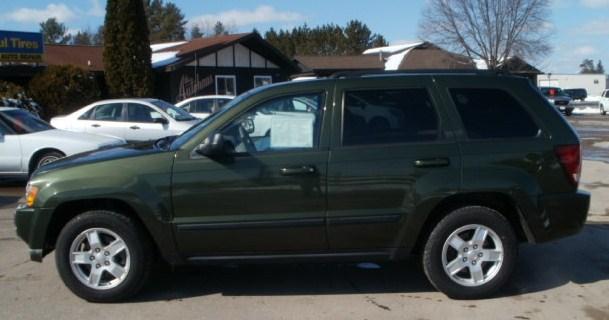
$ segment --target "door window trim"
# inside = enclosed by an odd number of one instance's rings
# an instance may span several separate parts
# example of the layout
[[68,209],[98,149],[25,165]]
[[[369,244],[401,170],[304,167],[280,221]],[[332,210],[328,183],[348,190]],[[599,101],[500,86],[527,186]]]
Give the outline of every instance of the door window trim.
[[216,75],[215,78],[215,91],[216,95],[229,95],[226,93],[219,93],[218,88],[218,80],[221,79],[232,79],[233,84],[235,92],[234,93],[235,97],[238,93],[236,92],[238,91],[237,88],[236,75]]
[[[125,103],[121,102],[116,102],[114,103],[105,103],[99,104],[94,106],[89,118],[87,119],[78,119],[81,120],[89,121],[110,122],[125,122],[126,119],[125,114],[126,110],[126,106]],[[93,119],[93,118],[97,112],[96,108],[107,105],[111,105],[113,104],[120,104],[122,105],[121,110],[121,115],[119,119],[120,120],[103,120]]]

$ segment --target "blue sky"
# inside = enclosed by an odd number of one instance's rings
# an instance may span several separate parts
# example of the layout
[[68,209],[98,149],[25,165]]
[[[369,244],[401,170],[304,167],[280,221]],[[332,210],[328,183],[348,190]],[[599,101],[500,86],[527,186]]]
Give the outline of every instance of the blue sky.
[[[375,32],[383,34],[392,43],[398,43],[417,39],[418,22],[425,0],[349,0],[305,1],[299,0],[281,1],[277,0],[257,1],[213,0],[173,0],[181,8],[189,23],[198,23],[204,28],[209,28],[214,21],[221,20],[238,32],[251,31],[254,27],[263,32],[271,27],[278,29],[291,27],[306,23],[312,26],[327,23],[343,24],[352,19],[357,19],[365,22]],[[542,71],[557,73],[574,73],[579,70],[578,65],[584,58],[601,59],[609,68],[609,0],[552,0],[552,6],[550,20],[553,30],[550,42],[554,49],[552,53],[545,58],[534,62]],[[39,22],[49,17],[55,16],[73,31],[88,29],[95,30],[103,21],[106,0],[28,0],[26,1],[0,1],[0,29],[11,30],[37,31]]]

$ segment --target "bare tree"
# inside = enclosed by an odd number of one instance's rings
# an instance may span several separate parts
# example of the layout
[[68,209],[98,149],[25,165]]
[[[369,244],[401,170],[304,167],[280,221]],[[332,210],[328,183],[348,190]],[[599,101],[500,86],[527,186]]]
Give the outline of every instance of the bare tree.
[[548,42],[549,24],[547,19],[549,14],[550,0],[428,0],[419,28],[419,37],[465,54],[470,57],[484,60],[489,69],[495,69],[508,58],[515,55],[525,59],[533,59],[540,58],[548,54],[551,48]]

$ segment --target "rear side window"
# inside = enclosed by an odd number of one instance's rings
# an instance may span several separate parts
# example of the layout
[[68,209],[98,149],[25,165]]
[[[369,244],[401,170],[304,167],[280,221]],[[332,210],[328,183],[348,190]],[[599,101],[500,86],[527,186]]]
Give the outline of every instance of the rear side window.
[[429,141],[437,139],[438,135],[438,117],[427,90],[422,88],[407,89],[372,90],[350,91],[346,92],[344,98],[343,141],[344,146],[379,144],[386,144]]
[[196,101],[196,105],[195,110],[190,112],[201,113],[211,113],[214,108],[214,99],[207,99],[203,100],[200,100]]
[[506,91],[498,89],[450,89],[451,96],[457,109],[469,138],[474,139],[505,138],[511,138],[534,137],[540,132],[538,127],[524,107]]

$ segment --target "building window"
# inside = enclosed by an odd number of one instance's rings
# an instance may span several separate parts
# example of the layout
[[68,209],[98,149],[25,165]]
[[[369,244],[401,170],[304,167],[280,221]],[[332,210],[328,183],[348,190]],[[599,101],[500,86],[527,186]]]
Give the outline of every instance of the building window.
[[594,82],[594,84],[599,84],[599,80],[597,79],[595,79]]
[[237,95],[236,86],[236,77],[231,75],[220,75],[216,76],[216,94],[221,95],[226,95],[235,96]]
[[272,76],[254,76],[254,88],[267,85],[272,84]]

